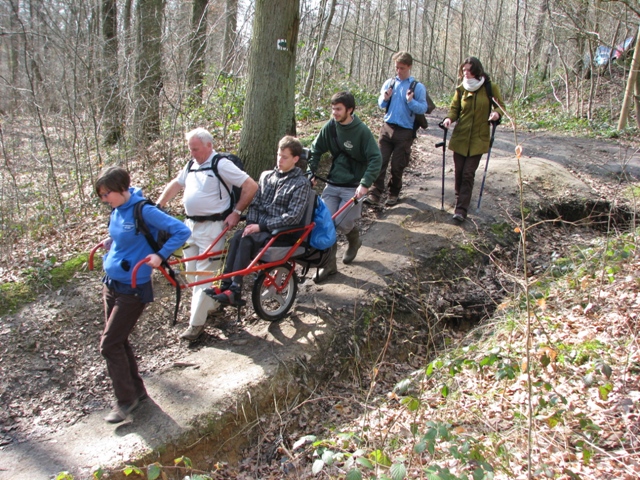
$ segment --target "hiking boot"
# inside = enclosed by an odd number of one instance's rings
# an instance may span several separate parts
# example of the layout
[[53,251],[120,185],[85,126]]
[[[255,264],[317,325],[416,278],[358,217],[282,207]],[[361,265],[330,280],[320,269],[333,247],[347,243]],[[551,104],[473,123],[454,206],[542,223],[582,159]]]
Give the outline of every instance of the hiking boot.
[[196,340],[205,330],[205,325],[190,325],[180,336],[180,338],[191,342]]
[[398,202],[398,196],[396,195],[392,195],[390,194],[387,199],[385,203],[386,206],[393,206],[397,204]]
[[457,213],[455,213],[452,218],[455,221],[461,222],[465,221],[465,217],[461,214]]
[[348,242],[348,247],[344,254],[342,259],[344,264],[350,264],[354,260],[356,256],[358,251],[362,244],[359,234],[358,228],[354,226],[352,230],[348,233],[346,235]]
[[214,289],[207,289],[203,291],[213,299],[217,301],[224,306],[230,305],[231,306],[241,306],[245,303],[241,299],[241,287],[234,287],[232,286],[218,294],[212,294]]
[[364,199],[364,203],[371,205],[375,205],[373,206],[379,205],[380,201],[380,196],[374,192],[370,192]]
[[336,258],[337,254],[337,242],[331,248],[326,266],[317,270],[312,279],[316,284],[320,283],[326,280],[330,276],[335,274],[338,272],[337,267],[337,262]]
[[116,402],[116,404],[108,415],[104,419],[106,422],[114,424],[119,423],[125,420],[130,413],[139,405],[139,401],[137,398],[130,404],[118,405]]

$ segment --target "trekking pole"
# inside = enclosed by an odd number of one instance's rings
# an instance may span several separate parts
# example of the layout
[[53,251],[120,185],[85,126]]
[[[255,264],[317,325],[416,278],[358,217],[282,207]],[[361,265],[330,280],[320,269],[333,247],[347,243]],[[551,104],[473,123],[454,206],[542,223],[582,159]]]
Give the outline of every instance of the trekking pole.
[[489,161],[492,147],[494,140],[496,128],[500,121],[491,121],[492,126],[492,130],[489,147],[486,160],[484,173],[478,200],[477,208],[479,211],[481,203],[483,191],[485,183],[488,166]]
[[445,173],[446,151],[446,143],[448,131],[448,128],[444,127],[443,122],[439,122],[438,126],[443,129],[443,141],[435,144],[435,148],[440,148],[441,146],[443,150],[442,169],[442,183],[441,204],[441,210],[444,211],[444,205],[445,183]]

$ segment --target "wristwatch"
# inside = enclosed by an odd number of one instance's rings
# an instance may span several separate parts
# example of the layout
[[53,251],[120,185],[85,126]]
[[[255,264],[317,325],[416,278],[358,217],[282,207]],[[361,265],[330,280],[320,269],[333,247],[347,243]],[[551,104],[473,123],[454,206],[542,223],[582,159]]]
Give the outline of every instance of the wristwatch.
[[242,211],[241,211],[237,209],[233,209],[233,213],[235,213],[239,215],[242,215]]

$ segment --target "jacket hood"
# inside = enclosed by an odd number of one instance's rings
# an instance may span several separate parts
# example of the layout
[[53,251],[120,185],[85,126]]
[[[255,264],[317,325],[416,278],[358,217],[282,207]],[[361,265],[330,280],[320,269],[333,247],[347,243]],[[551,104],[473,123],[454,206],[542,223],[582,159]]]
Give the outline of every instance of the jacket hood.
[[337,122],[336,123],[337,127],[346,130],[356,129],[362,122],[355,113],[351,116],[353,117],[353,121],[346,125],[341,124]]
[[145,198],[142,193],[142,189],[139,187],[130,187],[129,190],[130,196],[129,200],[118,208],[122,210],[123,209],[127,209],[132,207],[139,202],[145,200]]

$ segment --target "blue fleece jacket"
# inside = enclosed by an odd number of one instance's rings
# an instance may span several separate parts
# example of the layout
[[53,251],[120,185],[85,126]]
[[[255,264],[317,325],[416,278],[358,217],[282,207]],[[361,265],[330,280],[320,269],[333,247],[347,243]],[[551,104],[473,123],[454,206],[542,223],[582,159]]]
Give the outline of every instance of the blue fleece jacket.
[[[142,233],[136,233],[134,214],[134,205],[145,200],[140,188],[130,188],[131,197],[126,203],[112,210],[109,225],[109,233],[113,242],[110,249],[103,257],[103,264],[106,274],[112,279],[125,284],[130,285],[132,281],[131,274],[136,264],[150,254],[154,252]],[[188,227],[178,220],[166,214],[159,209],[151,205],[145,205],[142,210],[142,216],[151,233],[157,239],[159,229],[168,231],[171,235],[158,254],[165,259],[186,242],[191,233]],[[144,264],[138,271],[136,281],[139,285],[149,282],[151,278],[152,268]]]
[[[382,86],[378,100],[379,107],[383,109],[389,107],[387,112],[384,117],[384,121],[408,129],[413,129],[415,114],[424,114],[428,107],[426,99],[427,90],[423,84],[418,82],[415,88],[414,96],[411,102],[407,102],[406,97],[407,92],[414,79],[413,75],[404,80],[400,80],[397,76],[395,78],[387,80]],[[384,94],[392,84],[394,86],[392,96],[389,101],[384,101]]]

